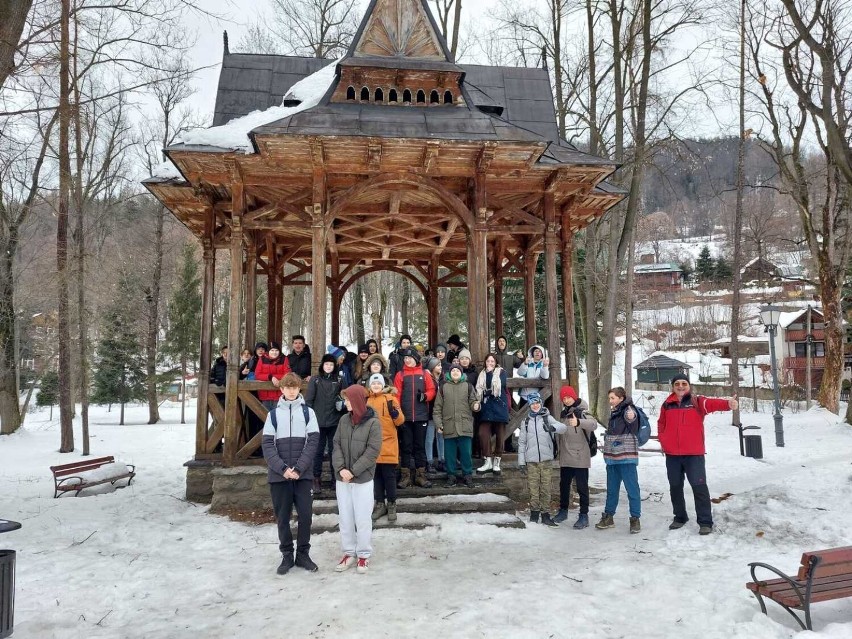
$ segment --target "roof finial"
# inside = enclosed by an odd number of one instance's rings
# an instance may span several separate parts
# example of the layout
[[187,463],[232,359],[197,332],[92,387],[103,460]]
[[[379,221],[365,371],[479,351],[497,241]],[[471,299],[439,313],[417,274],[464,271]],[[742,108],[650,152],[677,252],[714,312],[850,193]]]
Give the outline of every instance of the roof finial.
[[547,59],[547,50],[546,46],[542,46],[541,51],[541,65],[543,69],[547,71],[548,70]]
[[223,55],[228,55],[230,54],[229,45],[228,33],[226,29],[223,32]]

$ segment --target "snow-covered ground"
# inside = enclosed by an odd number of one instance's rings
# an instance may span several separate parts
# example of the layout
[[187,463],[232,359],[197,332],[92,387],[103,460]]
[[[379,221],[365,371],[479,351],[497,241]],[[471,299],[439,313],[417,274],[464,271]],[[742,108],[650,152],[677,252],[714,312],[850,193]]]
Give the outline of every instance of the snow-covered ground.
[[[669,532],[670,508],[662,456],[642,457],[639,470],[644,500],[641,535],[628,535],[625,495],[616,516],[616,530],[571,530],[572,519],[555,530],[535,524],[523,531],[470,524],[444,524],[421,531],[381,530],[374,534],[375,556],[368,576],[332,572],[339,553],[339,535],[328,533],[314,537],[312,555],[321,568],[317,575],[298,571],[279,578],[276,532],[273,525],[252,526],[209,515],[206,507],[184,502],[184,462],[192,455],[194,426],[178,424],[179,407],[166,404],[163,424],[146,426],[144,406],[130,408],[127,426],[117,427],[117,411],[92,410],[92,454],[111,454],[137,466],[138,476],[130,488],[54,500],[49,465],[79,459],[79,454],[58,455],[59,430],[44,412],[32,414],[21,432],[0,439],[0,516],[23,522],[22,530],[0,536],[0,546],[18,550],[15,638],[296,637],[622,637],[781,638],[796,635],[797,628],[784,610],[770,604],[770,617],[760,614],[754,597],[745,590],[749,561],[766,561],[788,571],[796,570],[802,551],[849,544],[852,430],[821,409],[785,417],[787,448],[775,448],[770,415],[755,415],[752,420],[763,427],[765,460],[740,458],[729,415],[712,415],[707,420],[709,486],[714,497],[730,491],[734,496],[715,506],[716,534],[700,538],[694,521],[680,531]],[[852,602],[844,600],[814,605],[816,636],[848,639],[852,634]],[[599,455],[591,471],[592,483],[602,487],[606,473]],[[601,514],[602,497],[593,501],[592,518]]]

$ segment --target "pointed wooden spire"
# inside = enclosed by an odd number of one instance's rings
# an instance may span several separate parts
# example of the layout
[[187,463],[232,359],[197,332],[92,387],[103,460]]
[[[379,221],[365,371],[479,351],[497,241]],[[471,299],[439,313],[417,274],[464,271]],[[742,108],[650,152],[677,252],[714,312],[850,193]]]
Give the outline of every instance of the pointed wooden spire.
[[355,57],[380,57],[409,58],[425,60],[438,60],[452,62],[445,43],[433,20],[424,0],[372,0],[355,40],[351,54]]

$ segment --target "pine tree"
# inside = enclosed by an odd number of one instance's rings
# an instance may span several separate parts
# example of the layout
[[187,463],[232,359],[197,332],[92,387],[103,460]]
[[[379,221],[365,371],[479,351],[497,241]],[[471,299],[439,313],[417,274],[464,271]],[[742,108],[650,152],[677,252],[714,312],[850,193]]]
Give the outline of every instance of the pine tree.
[[39,387],[39,392],[36,398],[36,406],[50,406],[50,415],[49,419],[52,420],[53,405],[57,403],[59,394],[59,380],[58,373],[54,371],[47,371],[42,376]]
[[93,402],[99,404],[119,403],[121,408],[119,424],[124,425],[124,408],[126,403],[146,398],[146,377],[144,355],[135,323],[132,300],[136,298],[134,285],[128,275],[122,275],[116,290],[116,296],[103,315],[101,337],[97,350],[97,365],[94,380]]
[[730,264],[721,256],[716,261],[714,269],[714,277],[715,281],[721,283],[728,282],[730,283],[733,277],[733,271]]
[[181,388],[181,423],[185,423],[185,384],[188,363],[197,361],[199,351],[200,327],[198,312],[201,307],[200,280],[195,252],[191,244],[187,243],[183,248],[182,264],[178,284],[174,291],[168,307],[169,326],[162,352],[180,362],[182,383]]
[[711,256],[710,250],[708,245],[704,245],[702,248],[696,261],[695,271],[695,275],[698,280],[703,282],[714,279],[715,273],[715,263]]

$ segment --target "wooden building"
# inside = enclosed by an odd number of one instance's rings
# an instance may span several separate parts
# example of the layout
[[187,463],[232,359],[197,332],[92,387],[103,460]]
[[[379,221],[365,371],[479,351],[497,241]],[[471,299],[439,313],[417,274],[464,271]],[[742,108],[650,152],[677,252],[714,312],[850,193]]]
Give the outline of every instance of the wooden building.
[[[539,257],[544,254],[547,316],[556,318],[561,303],[566,322],[574,324],[570,274],[573,235],[624,197],[623,192],[602,181],[615,170],[614,162],[582,153],[559,137],[548,75],[544,69],[457,65],[448,50],[424,0],[372,0],[348,53],[335,65],[332,83],[315,105],[305,108],[288,86],[329,64],[327,60],[229,53],[226,47],[218,89],[215,124],[236,123],[247,113],[279,105],[296,108],[289,115],[250,130],[250,152],[206,145],[177,144],[165,150],[181,176],[148,179],[145,186],[202,241],[204,263],[200,397],[208,397],[215,248],[228,249],[231,263],[228,378],[224,408],[215,400],[198,404],[196,459],[242,465],[260,444],[260,435],[245,443],[239,436],[240,403],[264,417],[266,412],[248,391],[262,383],[237,381],[240,346],[254,342],[258,275],[264,280],[270,304],[267,338],[281,339],[282,286],[310,286],[314,311],[309,339],[318,360],[326,343],[339,343],[341,299],[354,282],[369,273],[388,269],[409,278],[427,301],[430,344],[438,342],[437,305],[439,287],[466,287],[470,349],[478,361],[488,352],[490,318],[501,334],[503,322],[502,287],[505,278],[522,278],[526,286],[526,335],[528,344],[536,342],[533,279]],[[559,353],[558,324],[550,321],[545,342],[552,353]],[[551,391],[557,396],[561,379],[559,358],[551,358]],[[570,371],[576,371],[575,345],[567,344]],[[567,283],[563,300],[557,298],[558,277]],[[224,434],[224,453],[213,452]],[[563,255],[561,275],[556,268],[558,254]],[[330,335],[326,334],[326,316],[331,315]]]
[[667,384],[675,375],[682,373],[688,375],[692,366],[680,361],[664,355],[655,355],[634,366],[637,372],[637,383]]
[[645,291],[668,292],[676,291],[682,288],[683,284],[682,270],[677,264],[671,263],[653,263],[651,264],[639,264],[634,267],[634,285],[637,291]]

